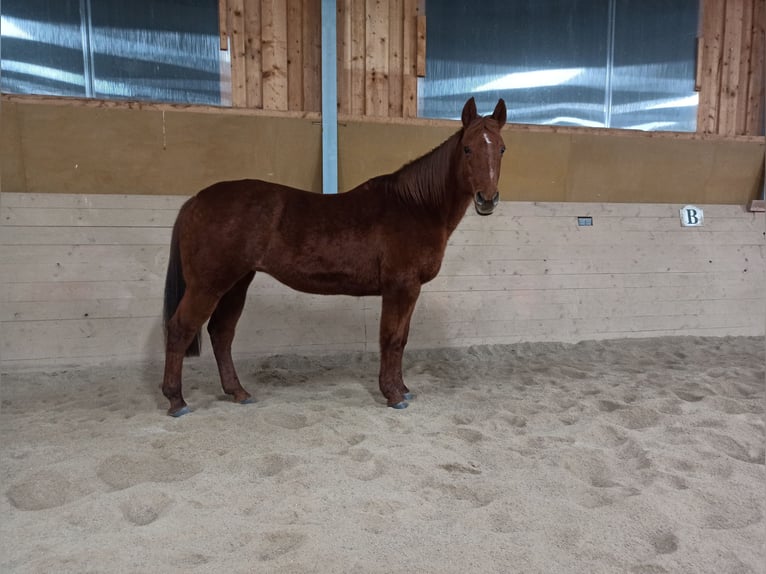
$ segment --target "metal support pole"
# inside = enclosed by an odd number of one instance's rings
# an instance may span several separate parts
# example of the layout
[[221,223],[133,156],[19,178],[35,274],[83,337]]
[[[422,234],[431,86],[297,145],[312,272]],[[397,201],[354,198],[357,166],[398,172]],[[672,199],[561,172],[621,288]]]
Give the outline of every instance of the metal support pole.
[[336,0],[322,0],[321,8],[322,44],[321,72],[322,76],[322,164],[323,193],[328,194],[338,193],[338,182],[337,123],[337,77],[336,44],[337,40],[336,25]]

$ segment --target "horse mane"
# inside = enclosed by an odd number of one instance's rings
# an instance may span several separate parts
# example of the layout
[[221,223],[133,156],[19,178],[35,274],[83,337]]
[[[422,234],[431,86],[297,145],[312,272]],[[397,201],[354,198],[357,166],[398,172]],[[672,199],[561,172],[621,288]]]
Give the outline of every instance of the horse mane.
[[397,171],[379,178],[387,190],[407,205],[419,207],[440,206],[444,203],[450,177],[449,166],[456,142],[462,136],[462,129],[426,154],[404,165]]

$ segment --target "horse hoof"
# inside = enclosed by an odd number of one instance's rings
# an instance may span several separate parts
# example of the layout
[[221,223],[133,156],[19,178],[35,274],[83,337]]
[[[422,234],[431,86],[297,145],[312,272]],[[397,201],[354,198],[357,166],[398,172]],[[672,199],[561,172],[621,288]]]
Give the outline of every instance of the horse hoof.
[[404,409],[408,407],[408,403],[406,401],[402,401],[393,405],[388,405],[392,408],[399,410]]
[[255,399],[253,397],[249,397],[240,401],[239,400],[239,404],[246,405],[255,403]]
[[177,418],[187,414],[191,412],[191,409],[187,406],[185,406],[173,412],[168,412],[169,415],[175,418]]
[[412,392],[408,392],[403,395],[405,400],[408,401],[412,400],[416,397],[415,396]]

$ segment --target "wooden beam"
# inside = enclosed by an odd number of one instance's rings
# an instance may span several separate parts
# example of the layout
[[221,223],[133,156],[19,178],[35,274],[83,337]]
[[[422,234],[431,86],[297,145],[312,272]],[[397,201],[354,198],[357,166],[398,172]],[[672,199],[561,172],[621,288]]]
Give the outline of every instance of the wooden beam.
[[338,110],[340,114],[351,114],[351,104],[352,96],[351,83],[352,41],[351,34],[352,4],[351,0],[338,0],[337,29],[337,62],[338,84],[338,101],[339,105]]
[[417,18],[417,73],[418,77],[425,77],[426,73],[426,16],[423,14],[419,14]]
[[766,0],[753,0],[753,13],[751,31],[751,40],[750,47],[751,53],[749,71],[748,69],[747,110],[744,134],[749,135],[764,135],[764,77],[766,73],[766,62],[765,58],[766,48]]
[[702,61],[702,74],[700,82],[700,91],[697,121],[697,131],[712,134],[718,133],[719,114],[719,99],[721,80],[721,72],[724,13],[725,3],[718,0],[702,0],[702,36],[703,40]]
[[262,86],[262,64],[261,41],[261,11],[260,0],[245,0],[245,62],[246,84],[246,104],[248,108],[259,109],[263,107]]
[[285,2],[281,0],[262,0],[262,32],[263,98],[264,108],[271,110],[288,110],[287,70],[287,8]]
[[401,117],[403,108],[403,37],[404,23],[403,0],[389,0],[389,44],[388,67],[388,117]]
[[744,55],[742,51],[744,19],[745,13],[745,0],[727,0],[725,4],[724,29],[722,52],[723,53],[719,110],[718,132],[727,135],[735,135],[737,131],[737,112],[741,98],[742,84],[740,80],[741,60]]
[[308,24],[303,17],[303,0],[287,0],[287,53],[288,57],[287,68],[288,110],[303,110],[304,101],[303,72],[304,65],[303,52],[303,27]]
[[366,99],[365,92],[366,87],[365,76],[366,27],[366,0],[351,0],[351,50],[352,54],[351,61],[351,114],[361,116],[365,114],[365,103]]
[[404,0],[403,12],[403,54],[402,58],[403,76],[403,106],[402,113],[403,117],[417,117],[417,17],[418,13],[417,4],[418,0]]
[[228,27],[231,37],[231,73],[232,107],[247,107],[246,70],[245,33],[244,0],[228,0]]
[[228,51],[228,38],[227,15],[228,11],[227,4],[227,0],[219,0],[218,5],[219,31],[220,51]]
[[382,0],[366,0],[366,43],[365,66],[365,114],[375,116],[388,116],[388,29],[387,22],[388,18],[387,3]]
[[303,91],[304,111],[320,111],[322,106],[322,32],[321,1],[315,0],[303,0],[303,54],[304,58],[303,71]]

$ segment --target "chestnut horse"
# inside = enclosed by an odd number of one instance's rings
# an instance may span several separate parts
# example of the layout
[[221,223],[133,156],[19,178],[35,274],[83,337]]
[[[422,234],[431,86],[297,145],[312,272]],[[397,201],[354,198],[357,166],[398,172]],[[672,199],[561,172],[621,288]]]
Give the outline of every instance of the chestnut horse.
[[502,154],[506,148],[499,132],[506,121],[506,105],[501,98],[490,117],[480,117],[472,97],[462,110],[462,128],[435,149],[391,174],[376,177],[343,194],[323,195],[257,180],[219,182],[203,190],[183,204],[173,229],[165,292],[166,359],[162,391],[170,403],[168,414],[178,416],[190,412],[182,396],[182,367],[184,356],[199,355],[200,331],[206,320],[224,392],[240,403],[252,402],[251,395],[241,386],[230,353],[236,325],[243,309],[247,290],[256,272],[263,271],[289,287],[307,293],[381,297],[379,386],[390,407],[405,408],[412,397],[402,378],[402,359],[412,316],[422,285],[438,275],[448,239],[472,202],[479,214],[489,215],[498,203],[498,181]]

